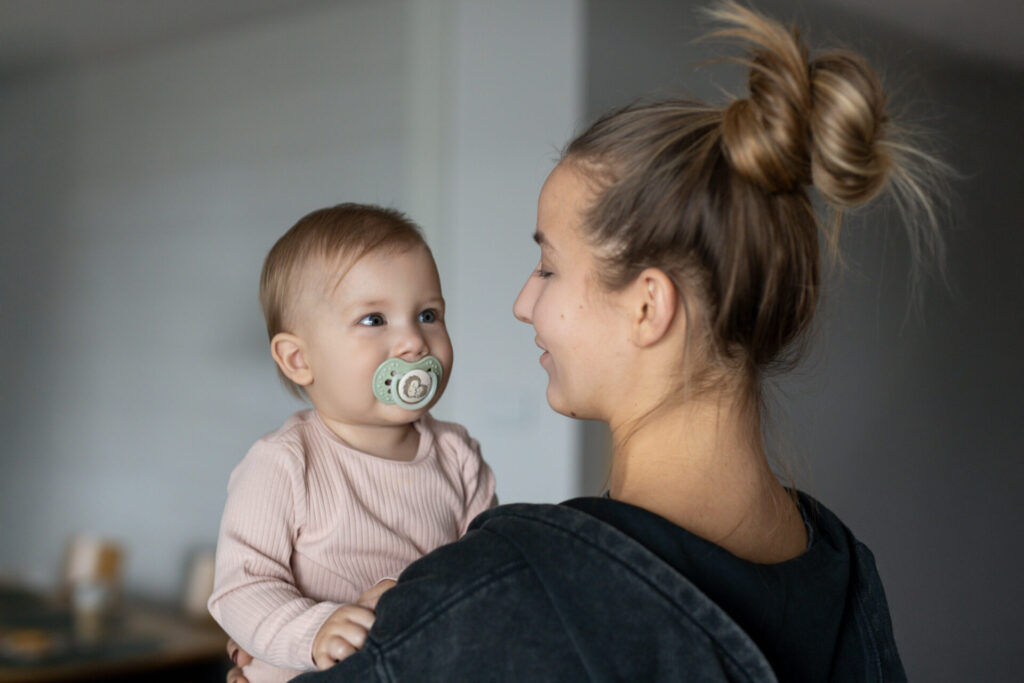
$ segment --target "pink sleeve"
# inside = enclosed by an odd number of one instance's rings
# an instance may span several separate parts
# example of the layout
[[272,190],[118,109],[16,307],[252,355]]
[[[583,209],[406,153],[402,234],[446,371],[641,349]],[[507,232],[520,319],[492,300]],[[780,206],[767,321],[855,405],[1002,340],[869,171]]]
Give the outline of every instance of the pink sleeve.
[[467,450],[462,468],[462,476],[466,499],[465,517],[461,525],[460,536],[464,535],[470,523],[476,516],[498,504],[495,488],[495,478],[491,469],[483,459],[478,441],[467,435],[466,442]]
[[294,539],[302,524],[305,507],[305,489],[301,458],[285,446],[258,441],[231,475],[217,546],[214,591],[208,604],[211,615],[240,646],[256,658],[279,667],[302,670],[313,670],[312,641],[321,625],[341,605],[305,598],[296,587],[289,567]]

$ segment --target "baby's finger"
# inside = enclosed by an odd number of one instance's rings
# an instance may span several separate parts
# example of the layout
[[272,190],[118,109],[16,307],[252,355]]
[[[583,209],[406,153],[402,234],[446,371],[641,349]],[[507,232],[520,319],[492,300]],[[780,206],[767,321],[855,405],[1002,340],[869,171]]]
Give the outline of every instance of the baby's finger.
[[348,626],[342,630],[342,636],[357,649],[361,649],[365,643],[368,633],[368,629],[354,622],[350,622]]
[[361,605],[346,605],[344,615],[347,620],[361,626],[368,631],[372,626],[376,618],[375,613],[370,609]]
[[228,671],[226,677],[226,683],[248,683],[248,681],[243,674],[241,667],[236,666]]
[[353,654],[358,648],[343,637],[339,635],[333,635],[324,642],[323,649],[325,656],[315,661],[317,667],[321,670],[329,668],[338,662]]
[[382,595],[397,583],[391,579],[385,579],[380,582],[363,593],[358,602],[358,604],[371,609],[375,609],[381,595]]
[[237,667],[243,667],[247,665],[252,661],[252,657],[237,644],[234,640],[229,638],[226,645],[227,653],[233,664]]

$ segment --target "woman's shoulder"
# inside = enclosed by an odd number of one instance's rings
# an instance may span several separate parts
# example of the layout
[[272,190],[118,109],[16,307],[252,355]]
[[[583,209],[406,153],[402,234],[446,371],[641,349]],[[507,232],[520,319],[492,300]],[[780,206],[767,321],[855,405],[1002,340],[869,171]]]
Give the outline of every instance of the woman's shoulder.
[[[724,636],[732,631],[732,622],[685,577],[639,542],[616,528],[578,509],[565,505],[535,504],[510,504],[497,507],[478,516],[471,525],[464,540],[439,550],[420,561],[427,565],[433,556],[439,566],[464,559],[444,555],[462,544],[466,554],[495,560],[490,570],[510,568],[520,562],[527,568],[532,585],[543,587],[544,597],[577,626],[602,618],[599,614],[616,602],[623,613],[638,609],[656,619],[662,613],[666,624],[689,623],[703,632]],[[458,581],[472,581],[471,572],[457,571]],[[704,623],[712,612],[719,619],[715,625]],[[594,607],[581,610],[582,604]]]
[[[526,680],[575,680],[589,671],[617,671],[632,680],[655,680],[657,672],[687,668],[715,673],[743,671],[755,680],[771,680],[768,664],[746,635],[719,609],[677,573],[629,537],[581,511],[562,505],[515,504],[499,506],[478,516],[462,540],[437,549],[406,568],[397,585],[380,599],[376,622],[365,647],[348,666],[356,667],[361,658],[385,663],[386,668],[422,672],[454,664],[436,659],[442,651],[468,678],[486,671],[516,672]],[[623,615],[642,614],[631,629],[622,629]],[[522,643],[526,637],[530,647],[508,647],[509,642]],[[637,651],[651,654],[638,659]]]
[[[467,591],[486,590],[488,580],[498,581],[512,574],[521,573],[531,576],[529,581],[548,581],[556,574],[601,548],[604,555],[599,562],[590,561],[588,571],[599,575],[598,565],[612,561],[608,555],[618,546],[632,543],[627,537],[576,510],[561,505],[516,503],[498,506],[477,515],[461,540],[439,548],[413,563],[402,573],[399,587],[404,583],[417,584],[417,590],[424,592],[416,601],[425,604]],[[577,573],[580,580],[590,577]]]

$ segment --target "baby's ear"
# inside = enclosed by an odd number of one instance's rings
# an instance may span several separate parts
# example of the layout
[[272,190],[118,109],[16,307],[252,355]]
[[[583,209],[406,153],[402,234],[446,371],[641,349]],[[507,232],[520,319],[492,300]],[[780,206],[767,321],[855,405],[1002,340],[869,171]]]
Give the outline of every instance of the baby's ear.
[[284,375],[298,386],[307,386],[312,383],[313,379],[312,371],[305,358],[305,347],[301,338],[289,333],[278,333],[271,340],[270,345],[272,357]]

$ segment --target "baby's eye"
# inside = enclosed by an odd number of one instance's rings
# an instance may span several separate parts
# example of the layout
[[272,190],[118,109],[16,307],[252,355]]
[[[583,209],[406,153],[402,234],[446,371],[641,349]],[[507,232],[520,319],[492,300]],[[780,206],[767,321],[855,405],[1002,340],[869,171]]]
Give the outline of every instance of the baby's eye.
[[358,323],[359,325],[370,326],[381,326],[386,323],[385,318],[380,313],[373,313],[363,317]]
[[419,321],[423,323],[433,323],[437,321],[438,317],[437,311],[434,309],[426,309],[419,314]]

